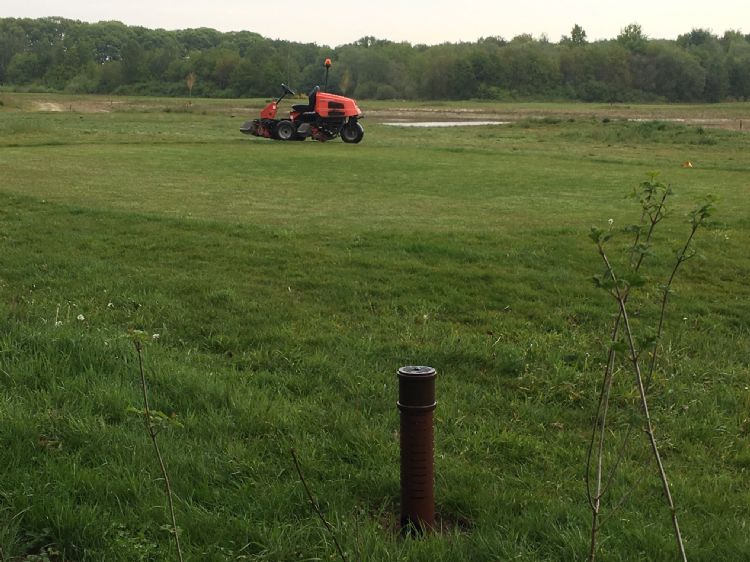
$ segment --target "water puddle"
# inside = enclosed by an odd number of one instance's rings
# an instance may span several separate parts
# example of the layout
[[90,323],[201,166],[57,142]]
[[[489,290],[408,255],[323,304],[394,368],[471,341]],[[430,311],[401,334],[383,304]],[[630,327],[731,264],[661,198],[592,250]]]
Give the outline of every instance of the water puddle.
[[506,125],[511,123],[508,121],[433,121],[429,122],[399,121],[393,121],[391,122],[384,122],[383,125],[398,127],[416,127],[420,128],[443,127],[483,126],[484,125]]
[[652,122],[656,121],[663,122],[686,123],[691,124],[701,124],[724,123],[728,123],[734,121],[733,119],[723,118],[704,119],[698,118],[662,118],[654,117],[652,118],[629,118],[628,122]]

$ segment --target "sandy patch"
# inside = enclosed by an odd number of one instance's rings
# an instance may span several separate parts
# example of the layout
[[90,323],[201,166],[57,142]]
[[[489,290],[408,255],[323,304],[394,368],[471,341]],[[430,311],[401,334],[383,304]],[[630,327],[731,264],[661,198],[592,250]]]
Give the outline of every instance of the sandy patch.
[[114,109],[116,105],[122,104],[123,102],[114,102],[99,100],[89,100],[83,99],[65,103],[45,102],[33,102],[33,110],[40,112],[62,112],[69,111],[79,113],[108,113]]
[[43,102],[35,102],[35,110],[42,112],[60,112],[64,111],[64,107],[60,103]]

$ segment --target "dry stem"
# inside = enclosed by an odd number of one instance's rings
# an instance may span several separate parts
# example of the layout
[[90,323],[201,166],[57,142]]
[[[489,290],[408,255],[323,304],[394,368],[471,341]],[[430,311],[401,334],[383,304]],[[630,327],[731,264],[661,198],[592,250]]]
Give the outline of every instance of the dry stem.
[[290,451],[295,467],[310,503],[316,513],[328,531],[343,562],[347,562],[345,555],[336,537],[334,530],[325,518],[319,506],[315,500],[307,484],[302,472],[294,449],[290,449]]
[[144,372],[142,356],[142,350],[140,342],[136,340],[134,344],[138,355],[142,394],[144,405],[144,423],[148,434],[151,439],[160,467],[165,486],[165,493],[167,497],[168,507],[172,523],[172,528],[179,561],[183,562],[183,556],[181,548],[173,501],[173,496],[170,482],[165,463],[158,444],[156,432],[152,422],[151,411],[149,406],[146,379]]

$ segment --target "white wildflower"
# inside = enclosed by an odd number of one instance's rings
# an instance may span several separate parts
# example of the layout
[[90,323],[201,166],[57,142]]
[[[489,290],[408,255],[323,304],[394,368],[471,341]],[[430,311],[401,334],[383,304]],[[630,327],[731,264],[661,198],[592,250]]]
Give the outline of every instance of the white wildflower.
[[85,319],[84,315],[83,314],[79,314],[77,317],[78,320],[80,321],[84,321]]
[[160,337],[160,334],[156,333],[155,332],[152,336],[152,338],[154,341],[158,341]]

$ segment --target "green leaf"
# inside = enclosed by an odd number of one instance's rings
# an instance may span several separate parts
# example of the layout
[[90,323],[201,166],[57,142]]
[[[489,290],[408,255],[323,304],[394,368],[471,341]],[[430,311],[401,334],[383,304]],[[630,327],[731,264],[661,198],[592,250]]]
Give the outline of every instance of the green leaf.
[[642,349],[652,348],[657,342],[657,338],[655,334],[652,334],[641,337],[639,342]]
[[589,236],[591,240],[598,244],[601,242],[604,231],[598,227],[592,226],[590,230]]
[[611,349],[616,352],[621,353],[625,353],[629,351],[628,345],[624,342],[619,341],[617,342],[613,342],[611,345]]
[[149,341],[149,337],[147,333],[141,330],[133,329],[128,330],[128,335],[133,342],[137,342],[142,344]]
[[630,288],[641,287],[646,284],[646,279],[638,273],[630,272],[620,277],[620,281]]
[[638,254],[643,256],[647,256],[652,255],[649,245],[644,243],[638,243],[633,246],[632,251],[636,254]]
[[642,225],[634,224],[632,224],[627,226],[622,229],[624,233],[629,233],[633,234],[638,235],[642,232],[643,228]]
[[615,287],[614,281],[611,274],[611,271],[605,271],[605,273],[592,276],[592,280],[595,287],[607,290],[609,291]]

